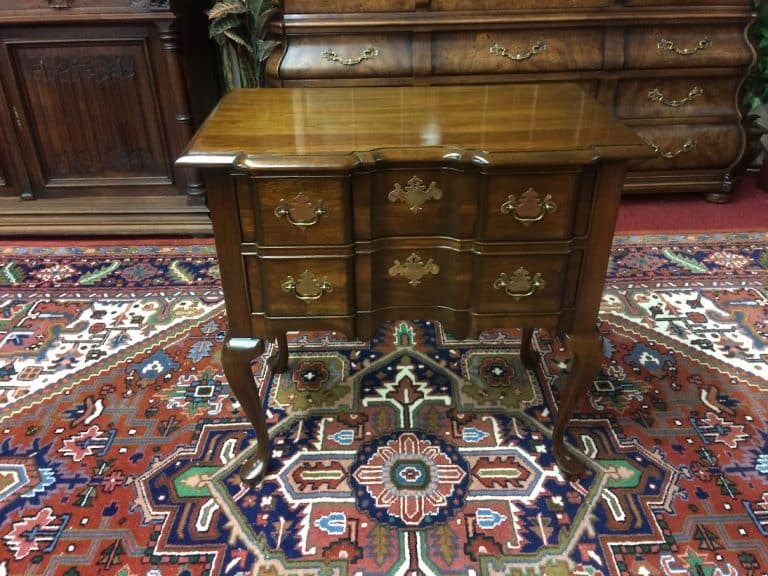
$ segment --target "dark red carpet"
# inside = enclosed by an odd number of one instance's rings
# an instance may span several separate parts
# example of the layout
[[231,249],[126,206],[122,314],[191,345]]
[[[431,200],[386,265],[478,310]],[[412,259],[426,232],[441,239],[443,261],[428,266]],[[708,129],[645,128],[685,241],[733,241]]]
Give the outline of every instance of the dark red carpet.
[[731,201],[725,204],[717,204],[706,201],[703,195],[684,194],[662,196],[636,195],[623,198],[616,226],[616,234],[691,232],[720,232],[761,231],[768,230],[768,192],[757,187],[754,174],[749,174],[743,180],[736,184]]

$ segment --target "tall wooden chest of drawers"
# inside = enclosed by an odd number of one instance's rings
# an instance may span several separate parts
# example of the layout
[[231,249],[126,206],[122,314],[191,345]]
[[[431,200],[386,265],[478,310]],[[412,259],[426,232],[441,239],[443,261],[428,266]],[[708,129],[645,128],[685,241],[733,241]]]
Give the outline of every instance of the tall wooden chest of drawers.
[[745,34],[754,17],[752,1],[743,0],[487,0],[282,0],[283,16],[272,26],[283,44],[268,60],[267,76],[272,85],[288,86],[402,84],[444,84],[577,81],[645,139],[654,156],[631,162],[624,187],[627,193],[705,192],[712,201],[726,201],[732,184],[731,172],[743,155],[746,140],[739,103],[739,89],[755,55]]
[[335,330],[349,337],[369,338],[382,321],[406,318],[436,319],[459,338],[500,326],[523,327],[523,359],[530,367],[536,363],[530,348],[531,331],[540,326],[562,336],[574,357],[570,383],[563,392],[554,432],[555,458],[567,474],[579,474],[581,462],[564,448],[563,434],[576,400],[582,397],[600,363],[601,349],[595,327],[626,163],[649,155],[642,140],[574,84],[263,89],[228,93],[194,138],[179,164],[202,169],[208,193],[229,319],[229,331],[222,358],[228,380],[257,431],[258,449],[240,475],[254,480],[264,473],[270,458],[262,404],[251,377],[250,360],[263,352],[262,338],[278,338],[280,352],[273,368],[282,372],[287,364],[286,330]]

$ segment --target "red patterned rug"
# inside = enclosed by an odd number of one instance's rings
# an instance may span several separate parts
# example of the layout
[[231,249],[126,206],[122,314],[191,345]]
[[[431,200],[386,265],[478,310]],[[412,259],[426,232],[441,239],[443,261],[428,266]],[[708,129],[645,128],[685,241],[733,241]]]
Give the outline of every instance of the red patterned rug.
[[563,479],[551,457],[551,431],[560,380],[567,383],[568,359],[548,333],[538,332],[533,343],[543,356],[537,372],[527,372],[517,359],[518,334],[514,329],[486,333],[478,340],[454,341],[431,321],[403,321],[384,325],[372,342],[348,342],[330,333],[292,334],[290,373],[273,377],[263,359],[254,363],[254,378],[266,400],[273,441],[272,472],[256,490],[241,484],[235,472],[253,446],[253,435],[228,387],[218,359],[226,324],[212,245],[86,245],[58,249],[42,243],[0,250],[0,574],[159,576],[206,575],[658,575],[762,575],[768,567],[768,234],[724,234],[707,236],[617,237],[600,316],[606,366],[569,427],[569,441],[585,455],[589,474],[578,483]]

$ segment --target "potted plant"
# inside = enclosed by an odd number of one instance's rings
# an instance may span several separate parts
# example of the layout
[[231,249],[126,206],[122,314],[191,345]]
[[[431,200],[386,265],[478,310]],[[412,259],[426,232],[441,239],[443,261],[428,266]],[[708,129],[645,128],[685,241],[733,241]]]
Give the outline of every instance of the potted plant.
[[209,36],[218,44],[223,82],[225,91],[237,88],[259,87],[263,85],[263,71],[264,63],[273,50],[279,45],[279,41],[267,38],[267,28],[269,20],[280,8],[270,0],[226,0],[217,2],[207,12],[209,20]]
[[750,138],[753,143],[748,157],[759,159],[760,169],[758,176],[758,185],[768,191],[768,156],[766,152],[768,148],[768,5],[762,2],[757,9],[757,18],[750,31],[750,38],[756,51],[757,57],[744,86],[744,107],[747,112],[747,119],[750,132]]

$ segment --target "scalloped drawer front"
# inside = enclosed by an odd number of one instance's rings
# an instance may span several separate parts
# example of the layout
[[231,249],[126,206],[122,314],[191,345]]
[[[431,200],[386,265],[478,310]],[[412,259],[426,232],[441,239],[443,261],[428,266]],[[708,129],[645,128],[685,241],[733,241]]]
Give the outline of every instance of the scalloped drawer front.
[[752,55],[744,39],[743,32],[744,24],[721,24],[719,25],[673,25],[628,27],[624,38],[625,56],[625,68],[655,68],[664,67],[685,68],[709,66],[730,68],[746,65],[751,61]]
[[354,78],[388,76],[410,76],[412,67],[410,34],[406,33],[344,34],[322,36],[298,36],[289,38],[288,48],[280,66],[280,76],[286,80],[318,78]]
[[640,118],[712,116],[724,116],[737,117],[735,94],[741,79],[737,77],[693,77],[689,78],[646,78],[621,80],[617,89],[616,110],[617,117],[629,119]]
[[604,30],[591,28],[553,29],[534,29],[519,30],[495,30],[476,32],[440,32],[433,35],[432,61],[433,73],[437,75],[487,73],[508,73],[532,71],[596,70],[603,66]]

